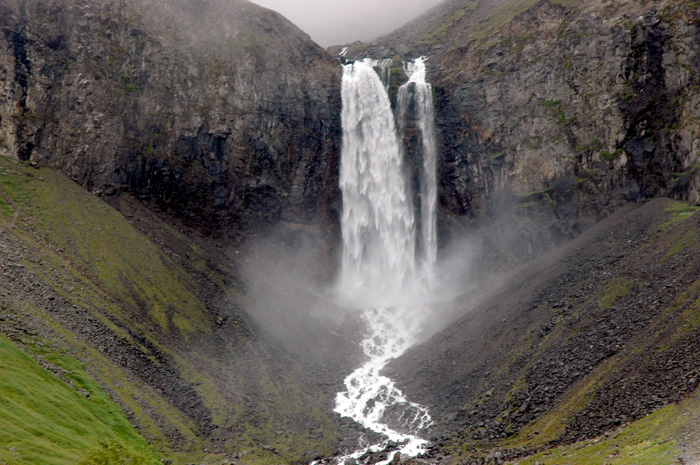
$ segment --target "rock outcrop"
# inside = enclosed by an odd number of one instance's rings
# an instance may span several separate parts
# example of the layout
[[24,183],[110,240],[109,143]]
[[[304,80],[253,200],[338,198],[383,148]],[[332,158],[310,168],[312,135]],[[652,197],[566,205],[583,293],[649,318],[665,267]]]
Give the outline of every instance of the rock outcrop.
[[[435,454],[519,443],[538,448],[592,438],[688,397],[696,390],[698,365],[690,355],[696,350],[697,328],[683,319],[698,313],[694,303],[697,272],[690,247],[696,247],[697,217],[675,216],[678,207],[688,215],[696,208],[655,202],[625,216],[619,210],[608,222],[589,227],[621,206],[664,195],[697,203],[700,199],[699,68],[700,11],[697,2],[674,1],[644,2],[488,0],[478,1],[451,0],[398,31],[356,50],[377,57],[429,55],[429,79],[436,87],[436,119],[441,136],[440,219],[443,232],[462,225],[482,223],[503,214],[514,217],[500,220],[524,259],[588,230],[559,255],[506,278],[510,283],[489,298],[472,294],[456,304],[460,320],[401,358],[388,371],[410,398],[428,407],[437,421]],[[474,463],[503,463],[503,457]],[[528,455],[533,450],[523,450],[507,456]]]
[[0,154],[58,167],[93,193],[109,196],[126,191],[186,219],[205,231],[237,234],[258,225],[281,220],[303,223],[330,222],[337,203],[337,157],[340,129],[340,66],[305,34],[276,13],[243,0],[227,1],[172,0],[167,2],[118,0],[17,1],[2,2],[0,11]]
[[368,45],[368,54],[378,57],[429,55],[430,80],[436,87],[437,122],[441,133],[440,196],[443,226],[465,217],[487,218],[503,208],[503,199],[508,199],[522,212],[540,215],[540,221],[549,236],[562,241],[576,234],[623,203],[665,194],[697,202],[700,179],[697,125],[699,92],[698,47],[700,12],[694,3],[671,0],[645,5],[635,2],[585,2],[496,0],[446,2],[405,27]]

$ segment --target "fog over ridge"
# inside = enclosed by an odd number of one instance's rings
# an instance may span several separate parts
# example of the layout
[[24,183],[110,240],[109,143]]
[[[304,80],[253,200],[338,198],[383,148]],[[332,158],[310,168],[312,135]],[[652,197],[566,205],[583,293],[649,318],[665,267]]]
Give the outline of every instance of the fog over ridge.
[[311,36],[316,42],[325,47],[353,42],[357,40],[367,41],[388,33],[408,22],[442,1],[442,0],[280,0],[253,0],[253,2],[279,12]]

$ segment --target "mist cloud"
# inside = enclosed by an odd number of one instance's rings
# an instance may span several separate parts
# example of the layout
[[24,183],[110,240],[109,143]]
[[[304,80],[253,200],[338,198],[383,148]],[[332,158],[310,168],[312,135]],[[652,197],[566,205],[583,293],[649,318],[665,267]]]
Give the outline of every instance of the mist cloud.
[[278,11],[311,36],[316,42],[325,47],[353,42],[357,40],[367,41],[396,29],[435,5],[439,4],[443,0],[255,0],[254,3]]

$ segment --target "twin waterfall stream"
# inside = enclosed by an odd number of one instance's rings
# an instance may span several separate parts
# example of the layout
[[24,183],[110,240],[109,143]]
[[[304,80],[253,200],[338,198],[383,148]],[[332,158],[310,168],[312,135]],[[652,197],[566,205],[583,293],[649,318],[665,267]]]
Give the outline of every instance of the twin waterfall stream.
[[[433,423],[427,409],[407,400],[390,379],[379,374],[389,361],[401,355],[416,342],[427,313],[435,273],[437,250],[436,225],[436,149],[432,89],[426,81],[425,59],[420,58],[404,66],[410,80],[398,90],[396,113],[392,110],[386,86],[374,69],[381,64],[369,59],[345,65],[342,86],[342,111],[343,139],[340,184],[343,197],[342,232],[344,247],[338,287],[339,296],[343,305],[359,309],[367,329],[361,346],[368,360],[345,379],[346,391],[337,394],[335,411],[396,442],[402,454],[416,456],[427,442],[418,435]],[[420,136],[420,147],[411,147],[420,153],[418,182],[419,194],[415,195],[406,161],[408,152],[402,141],[409,130]],[[358,458],[367,451],[380,451],[385,444],[360,444],[357,451],[340,459]],[[384,68],[385,79],[390,70]]]

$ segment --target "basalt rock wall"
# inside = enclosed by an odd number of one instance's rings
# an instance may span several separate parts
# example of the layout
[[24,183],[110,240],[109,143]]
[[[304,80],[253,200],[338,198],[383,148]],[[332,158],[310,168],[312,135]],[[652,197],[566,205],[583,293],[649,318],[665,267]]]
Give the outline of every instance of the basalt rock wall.
[[639,2],[495,1],[448,1],[407,26],[368,45],[364,52],[376,56],[429,56],[429,80],[435,85],[437,122],[441,134],[440,199],[442,230],[449,231],[452,225],[487,219],[507,210],[535,219],[541,234],[528,234],[531,248],[548,237],[565,241],[624,203],[663,194],[697,202],[700,182],[698,121],[700,12],[694,2],[669,1],[643,5]]
[[278,14],[242,0],[224,1],[171,0],[167,2],[119,0],[73,0],[51,1],[4,1],[0,8],[0,155],[56,166],[94,193],[109,196],[128,191],[208,232],[244,233],[260,225],[278,222],[333,224],[338,201],[337,168],[340,127],[340,66],[302,32]]

